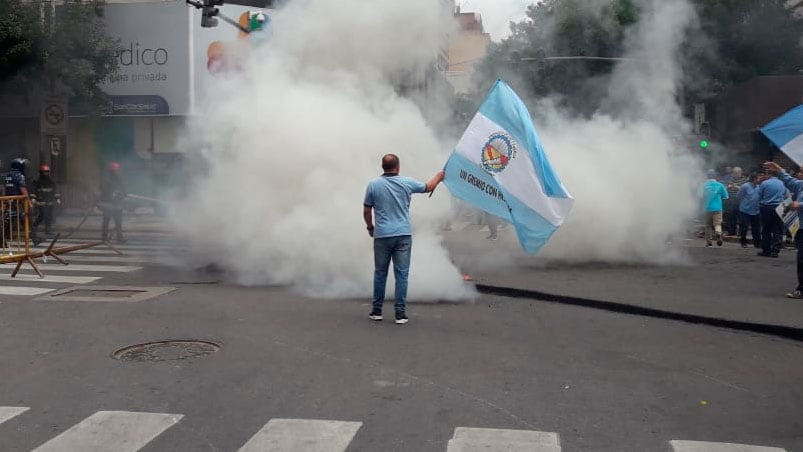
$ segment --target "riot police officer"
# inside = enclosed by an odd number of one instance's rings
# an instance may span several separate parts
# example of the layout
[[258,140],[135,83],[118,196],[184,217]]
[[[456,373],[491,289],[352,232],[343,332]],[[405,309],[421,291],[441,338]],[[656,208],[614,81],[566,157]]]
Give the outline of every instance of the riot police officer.
[[[25,167],[29,160],[22,158],[16,158],[11,161],[11,171],[3,175],[4,196],[26,196],[25,203],[30,210],[31,205],[24,175]],[[12,229],[13,224],[24,219],[25,212],[19,202],[14,201],[4,202],[8,203],[3,206],[3,247],[7,247],[7,242],[11,239],[14,232]]]
[[30,196],[32,203],[37,207],[37,215],[32,227],[31,235],[35,246],[41,241],[37,233],[39,225],[44,221],[45,227],[45,236],[51,235],[51,230],[56,206],[61,204],[60,194],[55,183],[50,176],[50,167],[45,164],[41,164],[39,170],[39,177],[33,184],[33,190]]
[[122,231],[122,222],[123,202],[126,196],[125,190],[120,172],[121,172],[121,165],[117,162],[112,162],[108,165],[108,169],[101,178],[100,195],[100,201],[98,205],[103,214],[102,225],[102,239],[105,243],[109,239],[108,228],[110,219],[114,218],[115,228],[115,233],[117,241],[121,243],[125,243]]

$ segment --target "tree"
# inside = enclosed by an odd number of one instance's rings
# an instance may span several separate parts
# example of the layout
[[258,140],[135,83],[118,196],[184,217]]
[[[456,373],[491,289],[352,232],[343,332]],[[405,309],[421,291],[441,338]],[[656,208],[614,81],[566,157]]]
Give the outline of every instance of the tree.
[[36,63],[36,45],[39,40],[35,33],[40,31],[38,25],[39,14],[33,4],[16,1],[1,0],[0,5],[0,82],[4,82],[16,76],[22,68],[31,66]]
[[[695,4],[700,23],[700,33],[698,42],[691,40],[685,44],[688,51],[690,72],[699,76],[697,82],[704,82],[715,87],[723,87],[742,82],[761,75],[797,74],[803,67],[803,54],[800,49],[803,36],[803,20],[795,16],[785,0],[696,0]],[[693,91],[699,91],[695,83],[690,83]],[[707,92],[700,92],[701,97]]]
[[590,2],[582,0],[546,0],[528,7],[526,20],[511,24],[511,36],[501,42],[492,45],[485,60],[479,66],[477,71],[481,92],[486,91],[494,80],[500,76],[506,79],[525,95],[539,96],[558,95],[565,107],[580,112],[592,112],[596,107],[588,102],[591,93],[600,85],[604,84],[613,66],[611,62],[604,61],[580,60],[569,62],[548,60],[543,58],[563,56],[616,57],[621,55],[625,32],[638,18],[638,10],[633,0],[607,0]]
[[[493,45],[476,72],[482,94],[498,76],[506,78],[523,94],[540,97],[556,96],[564,107],[580,115],[597,111],[601,97],[598,93],[607,86],[614,63],[603,61],[554,61],[543,58],[561,56],[622,57],[628,31],[639,21],[639,0],[543,0],[528,8],[526,20],[511,25],[511,35],[501,42]],[[803,23],[786,5],[786,0],[690,0],[700,20],[689,29],[683,46],[684,92],[698,100],[717,93],[721,89],[759,75],[795,74],[803,67],[803,53],[801,49]]]
[[103,94],[98,85],[117,70],[119,43],[107,35],[103,18],[103,2],[96,0],[66,0],[63,4],[53,7],[54,3],[28,2],[21,0],[1,0],[0,13],[0,50],[4,51],[0,61],[0,81],[13,81],[13,85],[22,87],[27,91],[43,89],[51,93],[66,94],[87,101],[96,101],[102,98]]

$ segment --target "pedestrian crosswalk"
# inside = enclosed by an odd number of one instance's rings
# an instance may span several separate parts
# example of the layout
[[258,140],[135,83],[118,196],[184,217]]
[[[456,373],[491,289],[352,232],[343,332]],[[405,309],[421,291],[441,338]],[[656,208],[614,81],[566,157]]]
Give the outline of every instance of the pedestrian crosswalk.
[[183,416],[179,415],[156,413],[147,413],[120,411],[99,411],[62,433],[38,447],[32,452],[99,452],[103,451],[136,452],[167,429],[179,421]]
[[[139,237],[125,244],[113,247],[124,254],[119,254],[113,249],[104,245],[74,251],[60,256],[71,264],[64,265],[51,258],[38,258],[34,260],[45,275],[42,279],[28,265],[23,265],[16,277],[11,277],[15,264],[0,264],[0,302],[3,296],[28,297],[42,296],[51,292],[73,286],[95,283],[109,276],[129,274],[149,266],[173,264],[190,252],[188,248],[177,243],[170,234],[151,234],[146,237]],[[97,242],[95,238],[69,238],[58,242],[57,246],[67,246]],[[49,243],[41,243],[34,251],[45,249]]]
[[[32,452],[136,452],[161,435],[169,435],[168,429],[185,419],[185,415],[179,414],[121,411],[98,411],[51,438],[46,438]],[[264,426],[243,440],[237,452],[343,452],[350,446],[362,427],[362,422],[352,420],[292,419],[277,418],[268,420]],[[559,433],[528,430],[515,430],[457,427],[444,447],[447,452],[562,452],[561,441]],[[781,447],[682,440],[670,440],[667,445],[675,452],[787,452]],[[24,418],[29,407],[0,407],[0,425],[15,418],[21,423],[36,421]]]
[[28,407],[0,407],[0,424],[1,424],[23,413],[29,409]]
[[243,446],[237,452],[277,452],[302,450],[307,451],[330,452],[344,451],[348,446],[362,425],[362,422],[353,422],[299,419],[272,419]]
[[556,452],[561,452],[560,441],[558,433],[523,430],[508,430],[459,427],[455,429],[453,438],[448,443],[446,452],[502,451]]

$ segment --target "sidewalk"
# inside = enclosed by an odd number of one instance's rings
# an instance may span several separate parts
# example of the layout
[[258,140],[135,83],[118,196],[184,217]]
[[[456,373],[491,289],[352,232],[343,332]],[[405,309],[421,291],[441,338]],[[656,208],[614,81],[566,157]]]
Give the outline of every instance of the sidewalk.
[[[550,261],[534,256],[522,256],[505,260],[492,256],[492,249],[484,238],[488,231],[468,231],[447,233],[447,245],[452,250],[457,264],[474,278],[476,284],[534,291],[554,295],[627,304],[633,306],[718,319],[799,328],[803,328],[803,300],[788,299],[784,295],[796,287],[796,251],[784,249],[779,258],[765,258],[756,256],[757,250],[751,247],[744,249],[737,243],[725,243],[722,247],[706,248],[703,239],[684,240],[675,245],[687,257],[688,265],[661,266],[642,264],[578,264]],[[476,258],[483,246],[488,246],[487,262],[478,262]],[[474,249],[469,253],[461,253],[466,247]]]

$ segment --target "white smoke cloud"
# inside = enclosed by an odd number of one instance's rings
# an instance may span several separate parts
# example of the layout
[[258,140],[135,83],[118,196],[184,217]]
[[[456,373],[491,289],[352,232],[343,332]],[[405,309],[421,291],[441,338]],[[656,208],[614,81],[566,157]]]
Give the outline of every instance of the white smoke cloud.
[[[368,9],[362,0],[296,0],[273,16],[274,34],[268,45],[252,51],[251,63],[243,72],[219,79],[189,132],[186,146],[204,149],[208,172],[178,214],[186,234],[207,244],[215,259],[234,272],[240,282],[248,284],[289,284],[312,295],[330,297],[366,297],[371,293],[372,243],[363,225],[361,203],[367,181],[380,173],[379,160],[387,151],[400,154],[402,173],[425,181],[442,166],[453,143],[440,144],[417,106],[394,92],[394,82],[422,71],[434,59],[442,45],[446,23],[437,3],[430,0],[375,0]],[[687,131],[675,98],[681,76],[678,51],[683,32],[696,19],[686,0],[644,0],[641,21],[629,34],[628,55],[637,61],[618,66],[608,90],[598,94],[607,99],[605,112],[583,120],[563,115],[549,100],[530,103],[547,153],[562,180],[576,198],[575,210],[540,254],[548,258],[641,262],[662,262],[672,258],[665,245],[666,238],[681,231],[697,209],[698,161],[681,151],[672,137]],[[412,215],[415,230],[409,294],[411,300],[463,299],[472,297],[437,232],[450,210],[450,198],[443,187],[431,200],[419,195],[413,201]],[[492,254],[487,247],[472,242],[460,250],[460,262],[484,262],[499,268],[522,254],[509,228]]]
[[[448,147],[439,144],[416,105],[394,93],[394,82],[416,77],[437,58],[448,23],[448,13],[431,0],[374,0],[368,8],[363,0],[295,0],[273,15],[273,37],[262,47],[250,50],[249,64],[242,72],[228,75],[209,88],[208,103],[199,106],[198,120],[190,127],[187,147],[203,148],[208,171],[178,214],[186,234],[209,245],[215,259],[234,272],[240,282],[247,284],[290,284],[309,294],[326,297],[367,296],[371,293],[373,263],[372,244],[362,219],[362,201],[368,180],[381,174],[380,156],[390,152],[400,155],[402,174],[427,181],[445,163]],[[450,207],[446,189],[430,199],[419,195],[413,199],[412,217],[415,229],[409,293],[410,300],[458,299],[472,297],[473,289],[466,287],[435,232]]]
[[463,11],[479,13],[482,17],[485,30],[495,42],[505,38],[510,35],[510,23],[519,21],[525,18],[527,7],[535,2],[531,0],[464,0],[458,2],[462,7]]
[[[667,240],[682,235],[699,208],[696,192],[701,174],[701,162],[685,149],[681,137],[690,130],[678,104],[678,90],[682,75],[679,53],[685,31],[696,24],[695,12],[686,0],[642,0],[640,21],[628,33],[625,58],[615,69],[607,89],[597,92],[604,100],[604,109],[588,118],[578,118],[558,109],[553,99],[529,101],[536,126],[550,160],[562,181],[575,198],[574,208],[569,217],[538,255],[544,258],[574,261],[643,262],[657,263],[678,262],[682,258],[676,250],[667,246]],[[505,242],[509,256],[520,256],[517,243],[511,237]]]
[[641,2],[641,19],[628,36],[626,57],[631,60],[620,63],[614,71],[607,95],[607,114],[598,114],[589,120],[567,119],[558,114],[550,115],[544,131],[544,139],[555,151],[552,156],[566,185],[572,189],[577,201],[572,216],[544,251],[546,256],[585,260],[665,262],[675,257],[666,246],[667,239],[682,232],[699,207],[696,192],[700,174],[699,163],[675,138],[688,132],[688,125],[681,115],[677,92],[682,76],[679,53],[684,33],[697,22],[694,10],[686,0],[646,0]]

